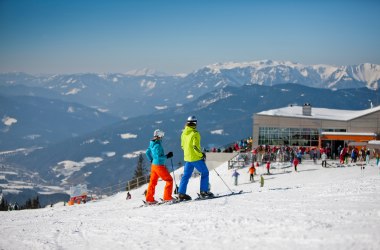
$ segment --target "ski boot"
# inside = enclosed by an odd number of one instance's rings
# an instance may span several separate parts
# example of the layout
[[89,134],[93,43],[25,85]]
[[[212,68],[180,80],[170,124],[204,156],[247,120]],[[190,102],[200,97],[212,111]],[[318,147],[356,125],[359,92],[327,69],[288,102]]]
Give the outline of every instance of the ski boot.
[[158,204],[158,201],[154,200],[155,201],[145,201],[145,204],[148,205],[154,205]]
[[201,191],[200,194],[200,198],[203,199],[213,198],[214,196],[215,195],[211,192],[207,191]]
[[189,195],[185,194],[183,194],[179,193],[178,196],[179,200],[181,201],[192,200],[192,199]]

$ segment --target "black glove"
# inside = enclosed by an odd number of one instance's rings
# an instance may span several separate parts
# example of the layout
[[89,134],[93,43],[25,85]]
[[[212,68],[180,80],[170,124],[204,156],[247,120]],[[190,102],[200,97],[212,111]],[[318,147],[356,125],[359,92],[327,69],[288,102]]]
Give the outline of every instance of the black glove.
[[172,152],[168,152],[170,153],[166,154],[166,158],[172,158],[173,157],[173,153]]
[[204,160],[206,160],[206,154],[204,153],[202,153],[202,160],[206,161]]

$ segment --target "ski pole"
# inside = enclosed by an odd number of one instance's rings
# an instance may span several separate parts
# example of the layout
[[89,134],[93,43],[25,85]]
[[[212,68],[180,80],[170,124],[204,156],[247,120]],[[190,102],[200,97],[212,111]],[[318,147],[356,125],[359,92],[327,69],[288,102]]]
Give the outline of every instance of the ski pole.
[[178,187],[176,183],[176,181],[174,169],[172,158],[170,158],[171,160],[171,164],[173,175],[175,186],[176,187],[175,190],[175,194],[179,193],[178,192]]
[[223,179],[215,169],[213,169],[217,174],[226,186],[230,191],[232,193],[234,193],[225,182]]

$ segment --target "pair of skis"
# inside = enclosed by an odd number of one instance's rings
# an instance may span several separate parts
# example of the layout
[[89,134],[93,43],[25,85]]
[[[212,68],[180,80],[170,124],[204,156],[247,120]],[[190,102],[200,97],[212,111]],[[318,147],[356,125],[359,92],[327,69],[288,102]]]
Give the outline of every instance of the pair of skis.
[[248,193],[252,192],[245,192],[242,190],[238,191],[224,194],[219,194],[209,197],[203,197],[199,194],[198,193],[198,197],[192,200],[180,200],[177,196],[175,200],[167,201],[162,200],[157,202],[158,203],[149,203],[143,200],[144,205],[143,203],[140,207],[158,206],[161,205],[171,205],[179,203],[188,202],[192,202],[204,200],[215,199],[230,196]]

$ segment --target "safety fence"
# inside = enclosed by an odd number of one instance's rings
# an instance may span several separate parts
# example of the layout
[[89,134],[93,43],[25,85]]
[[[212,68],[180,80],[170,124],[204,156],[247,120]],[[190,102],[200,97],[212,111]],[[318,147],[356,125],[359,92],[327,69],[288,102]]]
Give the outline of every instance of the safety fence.
[[117,184],[101,188],[93,188],[90,192],[99,199],[100,198],[107,197],[123,191],[129,191],[137,188],[149,182],[150,178],[150,175],[147,175],[140,177],[127,181],[120,181]]
[[272,162],[285,163],[290,161],[290,154],[285,152],[277,153],[260,153],[254,154],[251,152],[243,152],[245,153],[240,152],[234,157],[230,160],[228,162],[228,169],[235,168],[241,168],[249,165],[254,162],[264,163],[269,161]]

